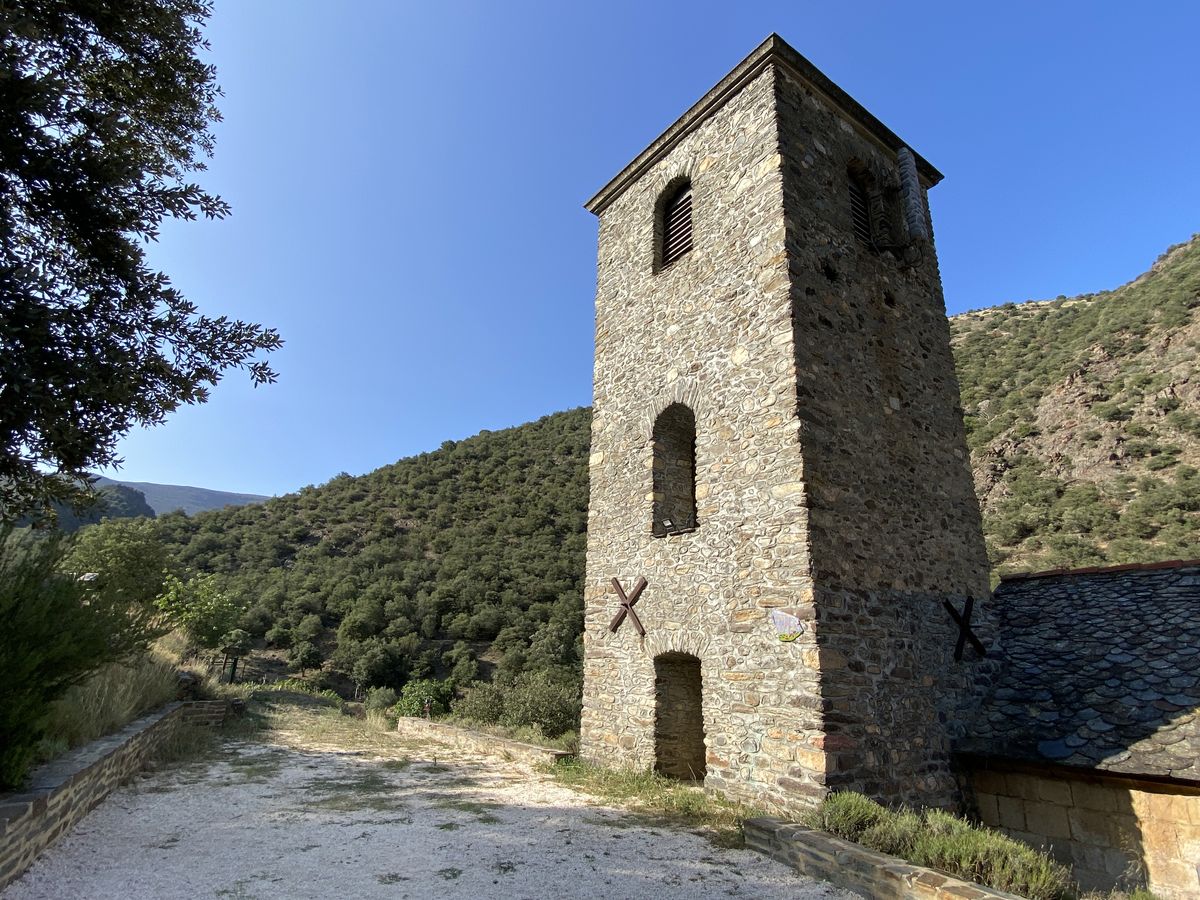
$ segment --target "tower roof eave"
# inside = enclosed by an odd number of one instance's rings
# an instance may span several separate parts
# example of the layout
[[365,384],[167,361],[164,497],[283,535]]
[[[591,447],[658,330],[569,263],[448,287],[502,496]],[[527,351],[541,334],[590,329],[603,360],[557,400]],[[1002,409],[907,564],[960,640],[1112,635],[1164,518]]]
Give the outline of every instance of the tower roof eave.
[[[783,67],[828,99],[865,133],[893,152],[907,145],[892,131],[779,36],[774,32],[587,202],[584,207],[597,216],[648,169],[719,109],[772,63]],[[930,188],[944,177],[939,171],[913,150],[921,180]]]

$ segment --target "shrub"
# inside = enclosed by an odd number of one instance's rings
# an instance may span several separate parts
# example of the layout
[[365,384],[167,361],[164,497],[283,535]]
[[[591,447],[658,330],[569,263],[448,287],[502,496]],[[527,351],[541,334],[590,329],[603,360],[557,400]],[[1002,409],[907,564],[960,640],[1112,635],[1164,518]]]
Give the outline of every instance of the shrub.
[[102,587],[93,589],[60,570],[65,548],[62,538],[0,530],[0,622],[4,623],[5,650],[0,656],[0,680],[5,696],[0,708],[0,789],[19,786],[52,719],[52,703],[63,696],[66,691],[106,665],[128,659],[143,651],[160,631],[146,608]]
[[852,792],[842,792],[833,794],[826,798],[814,812],[810,822],[810,826],[852,841],[857,841],[864,831],[888,816],[888,811],[879,804],[860,794]]
[[851,792],[831,794],[805,818],[805,824],[859,843],[876,851],[903,858],[914,864],[935,868],[962,879],[1018,894],[1033,900],[1067,900],[1076,894],[1068,870],[1054,861],[1046,854],[990,829],[973,826],[966,821],[941,810],[889,810],[862,795]]
[[404,685],[399,700],[393,709],[397,716],[424,716],[425,706],[429,702],[429,712],[431,717],[446,714],[453,690],[449,682],[430,679],[419,679],[411,681]]
[[398,699],[397,691],[389,687],[379,687],[369,689],[364,706],[367,712],[380,712],[388,709],[396,704]]
[[467,689],[462,698],[455,701],[452,706],[455,716],[470,722],[489,725],[498,723],[504,709],[505,691],[497,684],[484,682],[476,682]]
[[322,656],[318,648],[309,641],[301,641],[292,646],[288,654],[289,663],[302,673],[306,670],[320,666],[323,660]]
[[571,731],[578,730],[580,713],[580,686],[576,679],[539,671],[520,674],[510,684],[476,683],[454,705],[454,714],[465,720],[485,725],[498,724],[513,729],[535,729],[551,739]]

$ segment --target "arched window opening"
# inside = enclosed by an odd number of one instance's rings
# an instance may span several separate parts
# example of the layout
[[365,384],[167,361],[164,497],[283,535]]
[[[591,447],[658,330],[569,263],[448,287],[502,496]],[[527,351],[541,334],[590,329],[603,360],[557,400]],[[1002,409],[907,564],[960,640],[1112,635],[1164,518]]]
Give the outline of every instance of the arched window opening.
[[666,268],[688,253],[693,246],[692,203],[692,191],[690,181],[685,180],[666,190],[660,201],[660,238],[659,269]]
[[706,751],[703,712],[702,670],[699,659],[688,654],[668,652],[654,658],[655,678],[655,770],[665,776],[682,780],[702,782],[706,774]]
[[696,463],[695,458],[696,430],[695,417],[691,409],[680,403],[672,403],[657,417],[653,431],[653,535],[662,536],[694,530],[697,526],[695,494]]

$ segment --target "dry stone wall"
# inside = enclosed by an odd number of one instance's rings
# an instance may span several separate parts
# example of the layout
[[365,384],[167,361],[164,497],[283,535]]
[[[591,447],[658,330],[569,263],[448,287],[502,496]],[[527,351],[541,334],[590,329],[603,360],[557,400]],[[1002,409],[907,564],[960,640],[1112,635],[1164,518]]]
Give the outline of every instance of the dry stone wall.
[[[987,643],[995,637],[988,601],[988,567],[978,504],[974,492],[934,245],[904,241],[896,155],[880,147],[813,89],[782,69],[777,84],[799,423],[818,644],[827,784],[893,800],[953,806],[958,790],[949,766],[950,742],[961,733],[995,669],[968,649],[961,663],[952,658],[959,630],[942,605],[947,600],[961,610],[968,595],[976,599],[973,629]],[[869,186],[877,246],[867,246],[855,237],[848,195],[852,170]]]
[[822,832],[768,818],[746,820],[744,827],[747,846],[794,867],[800,873],[832,883],[877,900],[984,900],[991,897],[1000,900],[1023,900],[1018,896],[954,878],[932,869],[914,865]]

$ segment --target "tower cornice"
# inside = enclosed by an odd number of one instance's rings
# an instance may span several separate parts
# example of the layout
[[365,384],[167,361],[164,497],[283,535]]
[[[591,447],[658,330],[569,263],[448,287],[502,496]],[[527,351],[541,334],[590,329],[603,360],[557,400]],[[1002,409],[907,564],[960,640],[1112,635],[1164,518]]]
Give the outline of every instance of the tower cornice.
[[[907,145],[892,131],[778,35],[773,33],[612,179],[585,204],[585,208],[598,215],[657,162],[771,65],[777,65],[802,81],[840,110],[862,133],[892,153]],[[935,167],[914,151],[917,168],[925,187],[936,185],[944,177]]]

